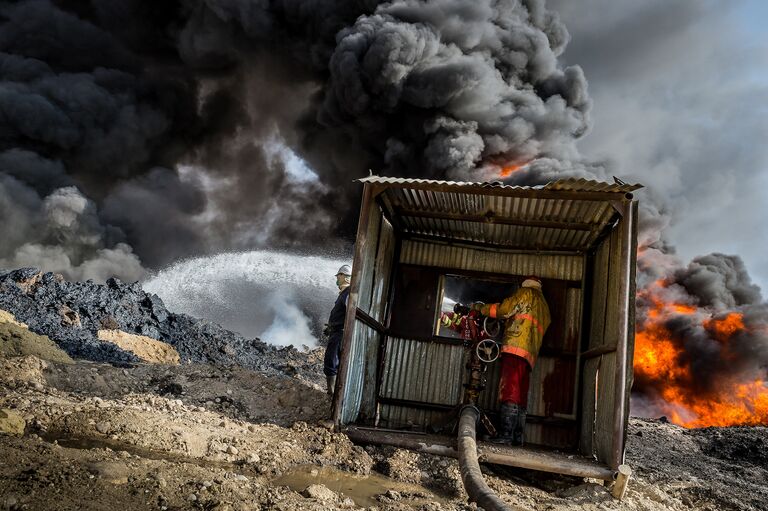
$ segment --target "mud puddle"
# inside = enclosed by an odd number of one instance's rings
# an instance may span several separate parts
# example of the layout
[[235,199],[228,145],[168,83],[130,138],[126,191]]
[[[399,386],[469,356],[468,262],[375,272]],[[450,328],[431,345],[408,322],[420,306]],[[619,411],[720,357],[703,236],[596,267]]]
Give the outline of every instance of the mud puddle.
[[302,465],[289,469],[271,482],[277,486],[287,486],[293,490],[301,493],[309,486],[315,484],[321,484],[338,494],[351,498],[357,506],[364,507],[378,506],[383,502],[398,500],[403,497],[408,499],[403,502],[412,507],[417,508],[425,504],[435,502],[443,504],[447,501],[441,498],[419,486],[401,482],[373,473],[367,476],[346,472],[330,467],[323,467],[315,465]]

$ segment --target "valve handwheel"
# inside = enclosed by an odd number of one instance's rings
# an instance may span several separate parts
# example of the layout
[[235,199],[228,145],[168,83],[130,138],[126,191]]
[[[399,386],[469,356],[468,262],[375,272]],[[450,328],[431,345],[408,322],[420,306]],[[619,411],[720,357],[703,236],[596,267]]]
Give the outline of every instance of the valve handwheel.
[[476,353],[481,362],[488,363],[493,362],[499,358],[500,354],[500,349],[498,344],[492,339],[485,339],[478,343],[476,349]]

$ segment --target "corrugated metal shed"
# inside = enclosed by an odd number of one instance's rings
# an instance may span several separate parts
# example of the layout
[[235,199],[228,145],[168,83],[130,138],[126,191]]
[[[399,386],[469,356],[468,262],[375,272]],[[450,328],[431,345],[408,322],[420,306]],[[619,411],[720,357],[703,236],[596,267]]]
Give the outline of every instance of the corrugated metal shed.
[[[626,314],[634,291],[634,250],[637,206],[631,195],[641,185],[567,179],[533,187],[488,183],[476,183],[370,176],[359,180],[365,184],[357,239],[338,388],[334,406],[334,420],[339,427],[364,427],[390,435],[395,431],[448,432],[464,398],[470,352],[461,340],[444,337],[437,325],[447,276],[516,285],[526,275],[535,274],[547,281],[545,293],[555,315],[531,376],[526,433],[529,442],[582,454],[614,470],[623,460],[631,364],[633,317]],[[493,418],[497,409],[498,364],[488,365],[487,384],[476,403]]]

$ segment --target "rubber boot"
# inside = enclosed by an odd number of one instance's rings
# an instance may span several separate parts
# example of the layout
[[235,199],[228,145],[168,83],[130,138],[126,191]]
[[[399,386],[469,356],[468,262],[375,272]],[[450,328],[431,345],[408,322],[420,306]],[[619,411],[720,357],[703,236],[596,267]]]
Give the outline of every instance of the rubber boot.
[[333,398],[335,390],[336,376],[337,375],[333,375],[331,376],[326,376],[327,391],[328,397]]
[[512,444],[518,446],[523,446],[524,440],[525,425],[527,412],[525,408],[519,407],[516,424],[513,433],[513,439]]
[[493,443],[508,444],[512,443],[514,439],[514,433],[517,426],[519,407],[513,403],[504,402],[501,405],[499,413],[500,417],[497,437],[491,440]]

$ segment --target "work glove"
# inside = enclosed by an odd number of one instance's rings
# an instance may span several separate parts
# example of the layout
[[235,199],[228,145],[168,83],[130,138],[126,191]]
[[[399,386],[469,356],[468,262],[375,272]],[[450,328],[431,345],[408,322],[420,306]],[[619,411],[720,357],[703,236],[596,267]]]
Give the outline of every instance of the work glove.
[[480,312],[485,304],[482,302],[475,302],[470,305],[470,309],[476,311]]
[[460,303],[456,303],[454,306],[454,312],[457,314],[463,315],[467,315],[471,311],[471,307],[468,306]]

